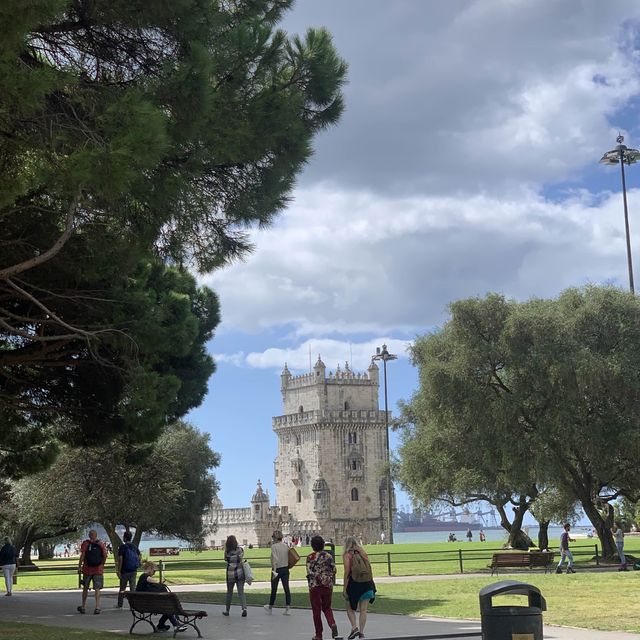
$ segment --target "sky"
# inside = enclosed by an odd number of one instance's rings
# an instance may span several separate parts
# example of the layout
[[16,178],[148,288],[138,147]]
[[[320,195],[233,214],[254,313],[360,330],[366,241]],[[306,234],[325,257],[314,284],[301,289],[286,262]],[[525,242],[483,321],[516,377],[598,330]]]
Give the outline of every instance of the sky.
[[[269,229],[252,232],[255,251],[246,260],[201,278],[221,296],[222,322],[208,348],[218,364],[203,405],[190,414],[190,421],[211,435],[211,444],[223,457],[216,474],[221,484],[220,497],[225,507],[247,506],[259,478],[274,500],[273,466],[277,445],[270,418],[282,413],[279,375],[286,361],[294,374],[306,372],[319,353],[330,370],[348,360],[357,371],[365,371],[377,346],[386,343],[399,358],[388,369],[390,410],[415,391],[418,377],[407,356],[407,347],[416,336],[435,330],[447,320],[447,304],[457,299],[499,292],[510,298],[553,297],[565,288],[590,283],[628,285],[619,170],[597,164],[603,153],[614,147],[619,130],[630,147],[640,147],[640,4],[632,0],[458,0],[454,2],[427,2],[423,0],[298,0],[281,25],[289,34],[303,34],[308,27],[327,26],[349,67],[345,112],[339,124],[316,138],[314,155],[300,176],[289,207]],[[633,247],[640,249],[640,168],[629,167],[627,176]],[[409,505],[409,495],[398,493],[398,506]]]

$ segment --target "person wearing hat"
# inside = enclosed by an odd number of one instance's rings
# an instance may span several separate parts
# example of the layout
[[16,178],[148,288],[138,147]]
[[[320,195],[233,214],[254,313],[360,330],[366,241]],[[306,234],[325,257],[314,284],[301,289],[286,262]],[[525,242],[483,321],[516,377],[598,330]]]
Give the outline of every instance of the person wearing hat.
[[16,571],[17,563],[17,553],[15,548],[11,543],[9,537],[4,537],[4,544],[0,549],[0,564],[4,576],[6,588],[6,592],[5,596],[12,596],[13,577]]

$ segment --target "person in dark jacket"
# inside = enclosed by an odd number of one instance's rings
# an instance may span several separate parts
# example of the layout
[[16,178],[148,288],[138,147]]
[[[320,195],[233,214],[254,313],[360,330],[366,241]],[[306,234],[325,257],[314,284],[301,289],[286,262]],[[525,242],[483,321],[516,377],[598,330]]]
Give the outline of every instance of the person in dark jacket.
[[17,553],[15,548],[11,543],[9,537],[4,537],[4,544],[0,550],[0,566],[2,566],[2,571],[4,575],[6,590],[5,596],[11,596],[12,594],[13,577],[16,571],[17,565]]
[[[147,561],[142,564],[143,572],[137,582],[136,591],[141,592],[167,592],[168,590],[166,586],[155,578],[156,566],[152,561]],[[158,631],[168,631],[170,628],[166,623],[168,619],[175,628],[175,632],[182,632],[187,630],[187,625],[180,625],[174,615],[162,615],[156,627]]]
[[116,608],[122,608],[127,584],[129,585],[130,591],[134,591],[136,586],[137,571],[140,564],[141,555],[137,546],[132,543],[132,533],[126,530],[123,536],[124,543],[119,547],[116,560],[116,572],[120,583],[117,603]]

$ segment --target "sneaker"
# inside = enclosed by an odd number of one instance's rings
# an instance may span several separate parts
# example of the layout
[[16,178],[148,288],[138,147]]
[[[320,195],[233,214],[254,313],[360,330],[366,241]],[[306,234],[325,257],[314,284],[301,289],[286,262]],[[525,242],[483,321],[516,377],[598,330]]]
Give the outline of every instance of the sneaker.
[[122,609],[123,608],[123,604],[118,604],[118,602],[115,606],[114,604],[114,608],[118,609]]
[[360,633],[358,628],[357,627],[353,629],[352,630],[348,637],[348,640],[353,640],[356,638],[360,637]]
[[567,574],[572,573],[570,574],[575,574],[576,572],[572,567],[568,567],[567,570]]
[[248,610],[244,609],[242,611],[241,617],[247,617],[247,611]]
[[225,616],[230,616],[229,611],[226,610],[222,612],[222,615]]
[[270,605],[264,605],[263,607],[268,614],[272,614],[272,606]]
[[94,615],[100,614],[101,613],[101,609],[97,608],[94,611]]
[[4,595],[7,596],[12,596],[12,592],[8,592]]
[[167,631],[171,628],[167,625],[157,625],[156,629],[159,631]]
[[331,634],[334,639],[340,636],[337,628],[337,625],[333,624],[335,625],[331,626]]
[[562,569],[559,567],[558,566],[555,572],[557,574],[562,574]]
[[77,610],[80,614],[85,614],[85,607],[81,606],[79,606],[78,605]]
[[186,631],[188,627],[187,625],[181,625],[175,628],[175,632],[178,633]]
[[288,608],[287,606],[283,612],[283,615],[288,616],[292,615],[291,614],[289,606]]

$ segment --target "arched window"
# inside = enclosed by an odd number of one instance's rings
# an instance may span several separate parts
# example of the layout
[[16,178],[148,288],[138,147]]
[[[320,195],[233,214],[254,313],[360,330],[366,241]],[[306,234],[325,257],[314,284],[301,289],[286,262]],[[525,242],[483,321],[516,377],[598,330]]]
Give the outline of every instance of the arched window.
[[298,410],[300,414],[304,412],[303,405],[300,405]]
[[348,401],[345,401],[344,404],[344,409],[345,411],[349,410],[349,405]]
[[355,432],[350,432],[348,435],[348,444],[357,444],[357,433]]
[[301,503],[302,496],[301,494],[301,490],[299,489],[298,488],[296,495],[297,503]]
[[351,469],[354,470],[354,471],[358,469],[358,462],[355,458],[351,460]]
[[351,501],[357,501],[359,500],[358,489],[354,487],[354,488],[351,489]]

